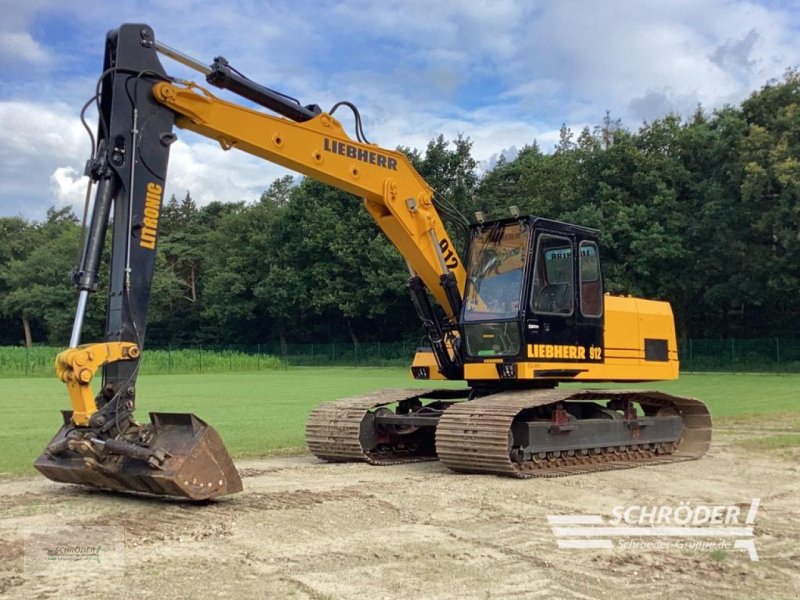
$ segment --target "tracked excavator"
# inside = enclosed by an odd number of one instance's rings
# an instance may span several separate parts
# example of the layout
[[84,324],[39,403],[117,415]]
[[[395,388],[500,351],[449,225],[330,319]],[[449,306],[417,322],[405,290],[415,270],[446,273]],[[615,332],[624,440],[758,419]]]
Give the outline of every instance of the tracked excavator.
[[[466,250],[459,253],[442,220],[453,213],[402,154],[367,142],[356,106],[339,102],[328,113],[250,80],[219,56],[209,66],[160,42],[146,24],[126,24],[108,33],[103,70],[93,99],[99,113],[86,172],[96,191],[80,265],[74,276],[79,298],[69,348],[57,356],[56,372],[67,387],[72,409],[63,413],[64,424],[34,465],[51,480],[123,491],[202,500],[241,491],[242,483],[217,431],[193,414],[150,413],[150,423],[139,423],[133,416],[169,153],[178,127],[217,140],[223,149],[242,150],[354,194],[407,262],[409,292],[424,327],[425,341],[412,360],[411,377],[418,381],[466,380],[466,388],[386,390],[323,404],[311,412],[306,425],[307,446],[315,456],[330,462],[359,461],[380,465],[438,459],[454,471],[526,478],[559,476],[696,459],[708,449],[711,435],[710,413],[700,400],[647,391],[563,389],[561,383],[641,382],[676,379],[679,365],[673,317],[669,303],[604,294],[599,233],[593,229],[520,213],[512,206],[508,217],[488,221],[480,214],[466,226]],[[98,290],[104,235],[112,230],[105,340],[80,345],[88,295]],[[207,83],[246,99],[247,105],[223,100],[198,84],[167,75],[159,54],[202,73]],[[332,113],[343,104],[354,111],[356,139],[352,139]],[[98,394],[91,390],[96,371],[103,370]]]

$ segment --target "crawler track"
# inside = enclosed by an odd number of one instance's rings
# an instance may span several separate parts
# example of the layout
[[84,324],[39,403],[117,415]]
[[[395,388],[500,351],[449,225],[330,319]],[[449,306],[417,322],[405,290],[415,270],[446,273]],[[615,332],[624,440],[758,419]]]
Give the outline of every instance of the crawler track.
[[[471,473],[487,473],[521,478],[554,477],[696,459],[706,452],[711,440],[711,422],[707,407],[698,400],[649,391],[586,391],[574,393],[562,390],[504,392],[452,406],[440,418],[436,432],[436,448],[439,459],[452,470]],[[634,400],[653,409],[671,409],[681,416],[683,423],[683,435],[676,443],[599,447],[578,451],[548,453],[538,460],[512,461],[513,446],[511,427],[516,417],[524,410],[560,402],[610,400]]]
[[392,447],[382,446],[377,450],[364,447],[367,440],[372,441],[373,427],[370,416],[372,410],[405,400],[412,400],[432,394],[432,390],[412,389],[399,390],[385,390],[323,404],[313,410],[306,423],[306,439],[309,450],[318,457],[329,462],[350,462],[354,461],[367,462],[374,465],[391,465],[405,463],[437,460],[432,441],[429,448]]

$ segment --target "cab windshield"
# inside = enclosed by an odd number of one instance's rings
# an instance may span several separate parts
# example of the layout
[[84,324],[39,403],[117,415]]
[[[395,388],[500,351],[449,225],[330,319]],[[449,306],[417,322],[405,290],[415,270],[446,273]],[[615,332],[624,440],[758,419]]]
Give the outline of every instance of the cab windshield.
[[477,321],[511,319],[519,316],[525,261],[527,255],[528,231],[526,224],[520,223],[498,224],[486,227],[483,231],[474,233],[470,248],[469,262],[470,268],[465,297],[465,321]]

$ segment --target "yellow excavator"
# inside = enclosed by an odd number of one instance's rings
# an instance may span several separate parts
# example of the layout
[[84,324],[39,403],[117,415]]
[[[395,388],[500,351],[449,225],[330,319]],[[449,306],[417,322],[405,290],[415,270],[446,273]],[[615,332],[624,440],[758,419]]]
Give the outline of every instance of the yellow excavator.
[[[356,106],[344,101],[326,112],[250,80],[219,56],[208,66],[158,41],[147,24],[126,24],[108,33],[103,70],[93,99],[100,116],[86,173],[96,190],[80,266],[74,273],[78,302],[69,348],[57,356],[56,372],[67,387],[72,409],[63,413],[64,424],[34,465],[51,480],[117,490],[201,500],[242,491],[239,475],[216,431],[193,414],[152,413],[146,425],[134,420],[137,373],[142,352],[170,145],[175,141],[174,126],[217,140],[223,149],[239,149],[362,197],[365,208],[408,264],[408,289],[424,327],[426,342],[413,359],[410,376],[417,380],[464,380],[467,388],[386,390],[320,405],[307,418],[307,448],[322,460],[389,464],[439,459],[451,470],[519,477],[550,477],[700,458],[710,445],[711,421],[707,408],[699,400],[646,391],[558,389],[559,382],[638,382],[676,379],[679,365],[673,316],[668,303],[604,294],[598,231],[526,214],[511,206],[507,218],[487,221],[479,212],[467,228],[466,252],[461,257],[441,218],[450,211],[402,154],[367,142]],[[101,255],[108,226],[112,229],[105,340],[81,345],[81,333],[88,296],[98,288]],[[207,83],[249,100],[250,106],[227,102],[193,82],[168,76],[158,56],[166,56],[203,74]],[[354,112],[356,140],[349,137],[332,113],[342,105]],[[98,370],[103,372],[98,394],[90,386]]]

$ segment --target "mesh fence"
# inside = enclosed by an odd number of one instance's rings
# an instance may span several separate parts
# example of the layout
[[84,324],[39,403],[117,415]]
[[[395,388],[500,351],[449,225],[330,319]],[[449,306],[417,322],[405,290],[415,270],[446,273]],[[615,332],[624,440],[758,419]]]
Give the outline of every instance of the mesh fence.
[[[141,374],[203,373],[281,369],[292,366],[408,366],[418,345],[414,342],[330,343],[293,343],[281,344],[277,342],[251,345],[201,346],[147,346],[141,358]],[[681,370],[689,372],[783,372],[800,373],[800,340],[763,339],[688,340],[679,347]],[[36,346],[31,348],[17,347],[0,347],[0,377],[53,376],[55,356],[64,348]]]
[[[414,342],[334,343],[309,344],[305,343],[293,343],[281,344],[277,342],[268,344],[209,346],[147,346],[142,354],[139,374],[204,373],[282,369],[291,366],[409,366],[417,346]],[[42,346],[28,347],[0,347],[0,377],[54,376],[55,357],[65,348]]]
[[679,353],[682,370],[699,372],[704,371],[753,372],[800,372],[800,340],[771,339],[689,340],[679,348]]

